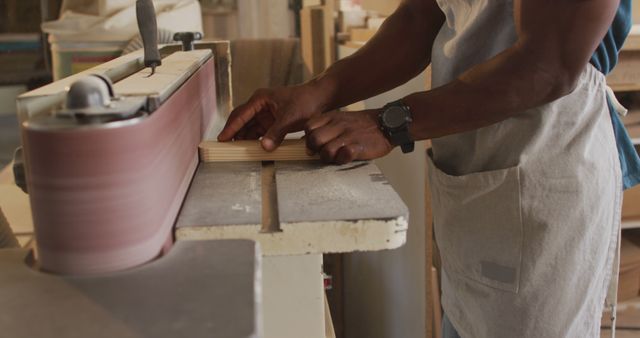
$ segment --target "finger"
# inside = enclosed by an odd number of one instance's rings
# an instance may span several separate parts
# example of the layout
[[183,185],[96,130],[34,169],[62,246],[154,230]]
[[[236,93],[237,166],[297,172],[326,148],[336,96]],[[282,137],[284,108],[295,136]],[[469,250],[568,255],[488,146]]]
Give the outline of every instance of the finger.
[[271,126],[275,121],[275,117],[271,114],[257,114],[254,119],[258,125],[267,126]]
[[222,131],[218,136],[218,141],[229,141],[252,119],[264,108],[264,101],[261,96],[251,99],[246,103],[239,106],[232,111]]
[[266,133],[268,129],[265,125],[259,124],[257,125],[256,125],[254,129],[257,134],[259,137],[263,137]]
[[339,125],[332,124],[328,124],[313,130],[307,134],[306,141],[306,147],[314,153],[317,152],[326,144],[340,136],[343,132],[345,128],[341,128]]
[[283,118],[276,120],[266,132],[262,138],[261,143],[263,148],[267,151],[272,151],[276,149],[282,142],[288,131],[288,127],[289,123],[284,116]]
[[243,127],[237,132],[233,138],[235,140],[245,140],[246,138],[247,132],[248,134],[248,129],[245,127]]
[[337,164],[346,164],[359,159],[360,154],[365,150],[361,144],[356,143],[354,144],[350,144],[340,148],[337,152],[335,160]]
[[305,125],[305,133],[309,134],[310,132],[327,124],[331,121],[332,117],[330,114],[321,114],[309,119]]
[[321,159],[325,162],[333,163],[336,162],[336,156],[339,150],[347,144],[343,137],[338,137],[323,146],[320,151],[320,155]]
[[[311,156],[315,155],[315,152],[311,150],[306,146],[305,146],[306,155]],[[303,134],[303,135],[300,139],[300,140],[305,141],[305,145],[306,145],[307,135],[308,134]]]
[[264,132],[261,132],[257,125],[256,127],[252,128],[248,130],[245,136],[245,139],[252,140],[256,140],[263,136]]

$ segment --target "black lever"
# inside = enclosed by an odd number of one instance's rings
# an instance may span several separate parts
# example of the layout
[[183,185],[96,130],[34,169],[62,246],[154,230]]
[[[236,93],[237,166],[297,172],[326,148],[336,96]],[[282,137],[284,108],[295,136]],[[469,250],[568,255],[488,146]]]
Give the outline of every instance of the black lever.
[[194,41],[203,39],[202,38],[202,34],[199,32],[179,32],[174,34],[173,39],[175,41],[181,41],[183,46],[183,51],[190,51],[194,50]]
[[161,65],[161,58],[158,46],[158,38],[157,21],[155,13],[155,9],[152,0],[136,0],[136,13],[137,21],[144,48],[144,63],[145,67],[152,67],[151,77],[155,72],[155,68]]

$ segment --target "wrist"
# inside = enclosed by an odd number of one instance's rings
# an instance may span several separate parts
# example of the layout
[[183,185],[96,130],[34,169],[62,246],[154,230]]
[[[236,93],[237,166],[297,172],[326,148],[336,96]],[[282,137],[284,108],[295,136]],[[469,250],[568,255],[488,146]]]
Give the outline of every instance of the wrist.
[[322,113],[337,109],[335,102],[335,96],[337,85],[335,81],[329,76],[323,73],[302,85],[309,96],[313,98],[316,110]]
[[413,140],[420,140],[430,138],[425,136],[420,124],[424,121],[420,117],[415,114],[416,110],[415,110],[418,105],[416,101],[419,97],[414,93],[402,99],[403,103],[411,110],[413,119],[413,123],[409,124],[408,130],[410,135]]

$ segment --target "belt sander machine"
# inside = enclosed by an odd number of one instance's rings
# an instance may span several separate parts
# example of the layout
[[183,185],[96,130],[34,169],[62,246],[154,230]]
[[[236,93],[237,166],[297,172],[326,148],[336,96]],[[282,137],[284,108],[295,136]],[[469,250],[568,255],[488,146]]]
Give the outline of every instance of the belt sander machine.
[[[24,167],[18,161],[16,176],[24,171],[24,189],[28,191],[36,236],[36,253],[26,249],[0,250],[0,296],[6,309],[0,316],[0,327],[12,337],[176,337],[282,337],[279,331],[300,309],[275,313],[278,305],[260,301],[263,295],[288,285],[264,285],[260,276],[281,263],[274,261],[261,271],[262,257],[321,257],[322,253],[393,249],[405,243],[408,217],[407,208],[373,163],[365,162],[342,166],[327,166],[315,161],[216,161],[214,139],[231,107],[229,42],[192,43],[197,34],[178,34],[184,43],[129,54],[21,96],[17,101],[22,132]],[[324,325],[322,317],[310,325]],[[225,151],[234,151],[231,143]]]

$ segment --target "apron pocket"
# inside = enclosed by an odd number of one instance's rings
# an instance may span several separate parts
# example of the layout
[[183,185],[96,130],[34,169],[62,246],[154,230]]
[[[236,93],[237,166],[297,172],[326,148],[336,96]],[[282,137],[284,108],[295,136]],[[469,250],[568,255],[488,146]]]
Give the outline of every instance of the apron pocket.
[[519,167],[476,173],[460,176],[451,176],[438,169],[429,155],[427,156],[436,238],[441,254],[443,268],[451,275],[465,278],[493,288],[517,293],[519,288],[523,246],[523,224],[521,214],[520,187],[520,172]]

